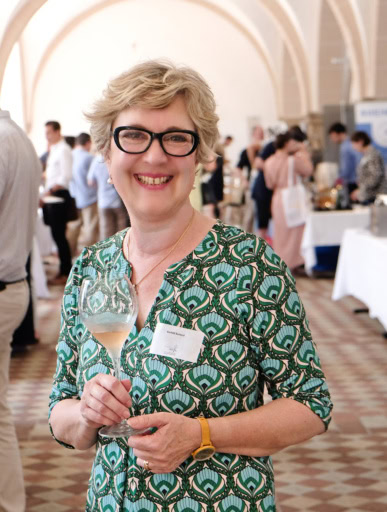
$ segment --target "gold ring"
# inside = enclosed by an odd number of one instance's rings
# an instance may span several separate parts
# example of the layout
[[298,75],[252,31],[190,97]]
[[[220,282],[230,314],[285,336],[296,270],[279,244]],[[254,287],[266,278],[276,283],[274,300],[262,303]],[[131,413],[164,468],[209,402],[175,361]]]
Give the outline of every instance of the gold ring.
[[144,460],[144,469],[147,471],[151,471],[149,464],[149,462]]

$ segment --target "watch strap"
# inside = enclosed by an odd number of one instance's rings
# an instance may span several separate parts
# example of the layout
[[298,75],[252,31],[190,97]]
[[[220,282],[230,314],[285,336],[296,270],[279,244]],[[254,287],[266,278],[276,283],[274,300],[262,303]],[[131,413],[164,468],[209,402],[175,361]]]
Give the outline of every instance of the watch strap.
[[199,420],[201,427],[202,437],[201,446],[204,446],[211,445],[210,432],[209,426],[208,422],[206,418],[200,415],[197,419]]

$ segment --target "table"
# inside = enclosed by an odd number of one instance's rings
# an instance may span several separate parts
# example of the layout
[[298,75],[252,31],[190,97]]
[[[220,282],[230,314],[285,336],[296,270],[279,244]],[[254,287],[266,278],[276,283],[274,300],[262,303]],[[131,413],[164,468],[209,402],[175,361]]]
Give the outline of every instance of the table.
[[387,332],[387,237],[377,237],[365,229],[346,229],[344,234],[340,250],[332,297],[333,300],[338,300],[347,295],[351,295],[363,302],[368,307],[370,317],[378,319]]
[[304,259],[306,272],[310,275],[313,268],[317,263],[315,251],[315,247],[341,245],[343,234],[346,228],[368,228],[370,223],[370,208],[360,206],[351,210],[325,211],[311,211],[306,222],[301,245],[301,253]]

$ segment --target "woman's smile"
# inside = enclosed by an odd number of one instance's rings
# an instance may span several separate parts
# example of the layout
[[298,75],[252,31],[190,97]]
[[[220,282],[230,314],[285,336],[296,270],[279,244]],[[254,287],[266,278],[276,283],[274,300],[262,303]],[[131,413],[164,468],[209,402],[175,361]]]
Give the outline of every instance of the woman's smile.
[[144,186],[149,189],[154,189],[158,190],[164,188],[174,177],[170,175],[154,175],[134,174],[135,178],[140,185]]

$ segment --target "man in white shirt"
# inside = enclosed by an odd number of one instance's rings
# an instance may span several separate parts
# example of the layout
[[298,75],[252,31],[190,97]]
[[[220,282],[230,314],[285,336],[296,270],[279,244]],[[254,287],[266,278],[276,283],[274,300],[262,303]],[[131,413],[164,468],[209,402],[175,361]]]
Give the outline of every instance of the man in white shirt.
[[72,152],[70,146],[66,143],[61,134],[61,125],[56,121],[48,121],[45,125],[45,133],[50,149],[49,155],[47,161],[46,168],[45,197],[49,196],[53,196],[57,198],[57,202],[46,202],[43,209],[45,222],[50,226],[51,230],[52,236],[57,246],[60,263],[60,268],[56,277],[48,283],[55,285],[64,284],[66,281],[72,265],[70,248],[66,235],[66,226],[68,219],[69,204],[72,200],[69,191],[69,185],[72,178]]
[[29,297],[29,291],[26,279],[26,262],[32,248],[32,242],[35,229],[38,204],[38,190],[42,175],[42,167],[31,142],[21,128],[11,120],[9,112],[0,110],[0,280],[0,468],[0,510],[7,512],[23,512],[25,508],[25,494],[21,460],[11,411],[7,403],[7,394],[12,335],[23,319],[27,309]]

